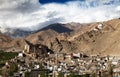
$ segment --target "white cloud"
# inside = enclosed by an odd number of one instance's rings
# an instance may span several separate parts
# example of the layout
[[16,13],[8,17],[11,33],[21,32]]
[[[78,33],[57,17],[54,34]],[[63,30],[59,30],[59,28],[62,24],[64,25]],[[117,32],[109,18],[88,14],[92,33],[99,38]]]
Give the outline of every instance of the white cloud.
[[115,18],[119,18],[120,16],[120,5],[119,7],[120,1],[118,0],[94,0],[78,1],[80,0],[68,2],[64,4],[53,3],[45,4],[40,4],[38,0],[0,0],[0,25],[1,27],[14,28],[21,28],[27,30],[36,30],[43,27],[53,23],[61,22],[60,23],[74,22],[87,23],[91,22],[104,21],[109,20]]

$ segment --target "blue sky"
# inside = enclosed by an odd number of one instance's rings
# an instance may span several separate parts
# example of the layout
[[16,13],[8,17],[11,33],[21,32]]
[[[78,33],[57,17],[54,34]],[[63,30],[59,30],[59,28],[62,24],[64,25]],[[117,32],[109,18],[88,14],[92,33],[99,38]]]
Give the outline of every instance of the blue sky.
[[41,4],[42,2],[42,4],[54,2],[59,3],[64,3],[71,0],[39,0]]
[[[70,1],[76,1],[74,0],[39,0],[39,2],[43,4],[48,3],[54,2],[57,3],[64,3]],[[81,1],[86,1],[84,0],[78,0]]]
[[106,5],[112,4],[117,1],[120,2],[120,0],[40,0],[38,1],[42,4],[51,3],[65,3],[71,1],[79,1],[83,2],[87,1],[98,2],[102,1],[105,2]]
[[92,6],[92,7],[97,6],[99,5],[97,4],[101,4],[101,1],[103,5],[112,5],[117,3],[120,4],[120,0],[40,0],[38,1],[42,4],[53,3],[59,3],[64,4],[68,2],[73,1],[73,2],[76,1],[80,1],[80,2],[84,4],[82,5],[86,5],[86,2],[90,2],[88,4]]
[[39,0],[41,1],[37,0],[0,0],[0,27],[9,28],[18,28],[28,30],[36,30],[44,27],[50,24],[57,23],[67,23],[72,22],[85,23],[98,22],[110,20],[115,18],[119,18],[120,16],[120,0]]

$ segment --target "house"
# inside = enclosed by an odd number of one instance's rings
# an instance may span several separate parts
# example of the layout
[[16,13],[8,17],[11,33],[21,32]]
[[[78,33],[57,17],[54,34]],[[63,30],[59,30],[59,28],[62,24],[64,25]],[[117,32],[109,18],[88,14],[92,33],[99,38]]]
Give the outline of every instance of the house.
[[103,24],[99,23],[98,26],[97,26],[92,30],[97,31],[98,31],[102,29],[103,29]]
[[117,67],[113,68],[113,77],[119,77],[120,75],[120,67]]
[[73,58],[80,58],[80,53],[73,53]]

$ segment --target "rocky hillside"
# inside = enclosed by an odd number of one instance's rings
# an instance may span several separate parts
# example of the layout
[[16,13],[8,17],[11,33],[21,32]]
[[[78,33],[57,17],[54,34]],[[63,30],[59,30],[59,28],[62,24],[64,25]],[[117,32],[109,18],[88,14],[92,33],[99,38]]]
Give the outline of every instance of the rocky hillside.
[[[0,47],[6,49],[13,49],[17,50],[23,49],[26,42],[27,41],[31,42],[32,44],[36,44],[40,43],[46,46],[50,49],[55,52],[60,52],[64,53],[71,52],[84,52],[90,54],[108,55],[119,55],[120,53],[120,33],[120,19],[114,19],[109,21],[103,22],[99,22],[88,24],[71,23],[65,24],[53,24],[46,27],[26,37],[27,38],[12,39],[8,37],[1,34],[0,37],[0,39],[2,39]],[[2,44],[3,43],[5,44]]]
[[53,30],[49,29],[48,30],[40,31],[34,34],[32,34],[27,37],[26,36],[26,40],[27,40],[32,43],[35,44],[39,43],[46,44],[48,42],[50,42],[48,41],[59,34]]
[[6,44],[10,43],[13,39],[0,33],[0,48],[1,48]]
[[[110,54],[108,55],[119,55],[120,53],[120,46],[119,48],[120,44],[120,19],[116,19],[112,20],[109,20],[111,21],[97,23],[91,24],[75,34],[75,35],[68,37],[68,39],[66,40],[59,40],[59,48],[62,48],[61,52],[84,52],[90,54],[100,54],[98,55],[103,54],[101,55],[105,54],[104,55]],[[50,43],[52,43],[52,48],[54,48],[55,49],[57,45],[54,42],[56,41]]]
[[82,29],[83,25],[82,25],[78,23],[73,23],[75,24],[71,23],[65,24],[56,23],[54,24],[48,25],[48,26],[44,28],[39,30],[32,34],[27,37],[26,36],[26,40],[30,41],[32,43],[36,44],[37,43],[41,43],[47,45],[45,44],[49,44],[50,41],[55,39],[57,37],[62,39],[62,37],[65,37],[70,35],[74,33],[75,30],[76,32],[79,28],[79,30]]

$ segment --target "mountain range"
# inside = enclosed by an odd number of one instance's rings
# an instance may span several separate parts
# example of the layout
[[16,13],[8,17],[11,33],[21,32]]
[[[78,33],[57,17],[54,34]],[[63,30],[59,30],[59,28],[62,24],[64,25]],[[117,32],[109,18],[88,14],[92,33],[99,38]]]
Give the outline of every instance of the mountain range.
[[[55,52],[70,53],[75,52],[73,53],[82,52],[89,54],[109,55],[119,55],[120,53],[120,32],[120,19],[113,19],[108,21],[102,22],[98,22],[86,24],[76,23],[73,22],[64,24],[58,23],[56,23],[49,25],[46,27],[42,29],[40,29],[36,31],[30,32],[32,31],[14,30],[14,31],[11,29],[4,29],[0,28],[0,48],[9,51],[19,51],[23,50],[24,46],[27,42],[25,41],[27,41],[33,44],[38,44],[38,43],[42,44],[46,46],[50,49]],[[1,31],[6,30],[3,32]]]

